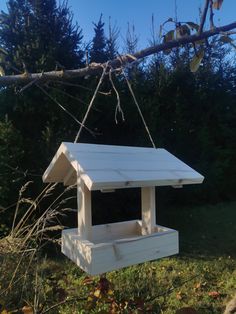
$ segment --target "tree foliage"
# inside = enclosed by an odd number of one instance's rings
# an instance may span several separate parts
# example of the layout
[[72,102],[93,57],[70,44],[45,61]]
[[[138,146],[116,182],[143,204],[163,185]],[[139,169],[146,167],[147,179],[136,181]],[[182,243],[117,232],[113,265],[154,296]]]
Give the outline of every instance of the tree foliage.
[[90,62],[105,63],[103,62],[107,61],[106,47],[106,39],[104,31],[104,23],[102,20],[102,14],[99,19],[98,23],[93,23],[94,27],[94,36],[92,40],[92,46],[90,52]]
[[[235,94],[236,78],[235,65],[228,56],[236,55],[234,51],[225,49],[224,44],[233,44],[223,39],[221,34],[220,39],[209,40],[202,53],[203,43],[198,43],[196,52],[191,44],[161,53],[144,63],[126,70],[147,123],[158,147],[164,147],[191,165],[207,177],[202,187],[188,187],[181,191],[168,191],[170,201],[206,201],[213,202],[235,198],[234,186],[236,168],[233,161],[235,157],[235,129],[234,122],[236,117]],[[77,133],[79,126],[58,104],[62,105],[78,120],[82,119],[97,83],[96,78],[75,80],[67,84],[50,82],[43,87],[49,95],[45,94],[35,86],[29,88],[18,96],[12,88],[2,89],[0,101],[1,107],[0,113],[2,121],[7,113],[13,131],[22,138],[17,146],[20,152],[26,152],[23,159],[17,157],[12,166],[20,165],[18,169],[41,174],[61,141],[72,141]],[[43,70],[64,66],[73,68],[83,61],[80,49],[82,43],[80,27],[73,24],[71,13],[65,5],[57,7],[55,1],[49,0],[28,1],[10,0],[8,4],[9,12],[1,14],[0,39],[1,45],[8,55],[4,54],[8,60],[8,71],[16,71],[12,68]],[[113,83],[119,93],[124,117],[117,108],[117,96],[108,76],[101,87],[108,95],[98,94],[86,125],[95,135],[83,131],[80,141],[87,142],[126,145],[151,145],[123,76],[112,73]],[[118,28],[109,25],[107,37],[101,14],[99,21],[94,24],[94,30],[89,57],[91,62],[104,62],[117,55]],[[200,25],[190,22],[176,24],[172,31],[163,34],[161,40],[166,43],[179,36],[186,36],[198,31]],[[138,39],[134,28],[128,27],[125,49],[132,54],[137,47]],[[8,180],[7,187],[4,197],[9,199],[10,183]],[[3,151],[3,158],[7,159],[7,152]],[[4,137],[4,130],[0,129]],[[173,20],[167,22],[173,24]]]
[[18,71],[40,71],[53,70],[58,65],[68,68],[82,65],[82,52],[80,46],[82,38],[81,30],[78,26],[73,24],[73,17],[65,3],[57,7],[55,0],[39,0],[35,1],[29,0],[9,0],[8,5],[8,13],[2,12],[0,18],[0,45],[2,45],[8,54],[8,69],[9,73],[14,73],[18,68]]

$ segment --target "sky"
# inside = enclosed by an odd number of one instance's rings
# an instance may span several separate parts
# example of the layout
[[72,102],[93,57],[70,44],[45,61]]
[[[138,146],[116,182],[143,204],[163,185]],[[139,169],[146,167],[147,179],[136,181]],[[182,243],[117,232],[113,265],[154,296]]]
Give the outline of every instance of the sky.
[[[115,23],[120,30],[120,43],[122,46],[122,38],[125,38],[128,22],[135,27],[135,31],[139,39],[138,48],[144,48],[148,45],[148,41],[151,37],[151,18],[153,13],[154,16],[157,34],[159,30],[159,25],[171,17],[175,18],[175,1],[177,4],[177,16],[179,21],[188,21],[199,22],[199,7],[202,7],[204,0],[129,0],[68,0],[68,4],[74,15],[74,20],[78,22],[79,26],[82,28],[85,42],[89,42],[93,36],[93,26],[92,22],[97,22],[102,12],[103,16],[103,20],[105,23],[105,29],[107,30],[110,16],[113,25]],[[217,26],[227,24],[236,20],[236,0],[224,0],[221,10],[215,14],[215,23]],[[0,9],[6,11],[6,1],[0,0]],[[58,2],[63,0],[57,0]]]

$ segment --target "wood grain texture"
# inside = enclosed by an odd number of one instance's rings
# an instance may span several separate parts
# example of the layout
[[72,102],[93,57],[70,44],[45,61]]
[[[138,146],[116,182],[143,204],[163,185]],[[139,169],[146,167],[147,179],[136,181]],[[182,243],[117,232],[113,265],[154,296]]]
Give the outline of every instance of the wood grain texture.
[[155,187],[143,187],[141,190],[142,211],[142,233],[143,235],[152,234],[154,231],[156,224],[156,206],[155,191]]
[[78,176],[77,194],[78,212],[78,228],[80,237],[84,239],[91,239],[92,227],[92,220],[91,199],[91,193],[86,186],[82,180],[80,176]]
[[[92,275],[100,274],[106,272],[136,264],[172,255],[178,253],[178,232],[175,230],[160,226],[156,226],[156,232],[150,235],[141,235],[139,229],[135,228],[139,225],[141,225],[141,221],[133,221],[129,222],[125,222],[124,225],[125,233],[122,227],[122,223],[110,224],[108,229],[107,225],[95,226],[97,230],[96,230],[95,234],[102,234],[103,242],[96,243],[83,239],[79,236],[78,229],[72,229],[64,230],[62,234],[62,252],[85,271]],[[113,233],[113,239],[110,238],[110,233]],[[114,227],[115,231],[111,232]],[[105,230],[111,230],[107,232],[107,234]]]
[[52,161],[43,176],[44,182],[64,182],[66,176],[71,166],[75,169],[79,167],[81,170],[80,175],[89,190],[115,189],[120,188],[158,186],[163,186],[168,185],[175,186],[189,184],[197,184],[202,183],[204,177],[170,153],[164,149],[137,147],[85,144],[62,143]]

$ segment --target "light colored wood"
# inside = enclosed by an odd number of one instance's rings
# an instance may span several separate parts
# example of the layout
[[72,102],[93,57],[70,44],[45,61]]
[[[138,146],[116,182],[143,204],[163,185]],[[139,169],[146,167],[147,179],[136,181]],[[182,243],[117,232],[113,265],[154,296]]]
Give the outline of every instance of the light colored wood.
[[[159,149],[140,147],[112,146],[106,145],[62,143],[51,163],[43,175],[44,182],[63,182],[68,171],[68,163],[75,168],[80,167],[81,171],[81,177],[89,190],[97,190],[136,187],[161,186],[171,185],[172,186],[179,186],[187,184],[197,184],[202,183],[204,177],[164,149]],[[62,159],[61,155],[65,156]]]
[[142,234],[145,235],[152,234],[154,231],[156,224],[156,208],[155,191],[155,187],[142,187],[141,190],[141,201],[142,207],[141,205],[142,211]]
[[86,186],[81,178],[78,171],[78,176],[77,183],[78,181],[77,192],[78,213],[78,228],[80,237],[84,239],[88,239],[88,241],[91,237],[92,223],[91,201],[91,193]]
[[[96,232],[100,233],[100,240],[95,243],[81,238],[78,232],[78,229],[70,229],[62,231],[62,252],[80,267],[90,274],[94,275],[136,264],[176,254],[178,253],[178,232],[172,229],[160,226],[156,226],[156,232],[150,235],[141,235],[139,230],[135,227],[141,226],[141,221],[129,221],[124,228],[126,231],[126,235],[122,237],[122,223],[110,224],[109,226],[110,230],[106,234],[107,225],[95,226],[97,228]],[[109,238],[112,232],[113,238]],[[104,242],[99,242],[101,240]]]
[[71,166],[68,172],[64,178],[63,182],[65,186],[68,186],[73,185],[77,183],[77,174],[74,168]]
[[102,243],[108,239],[112,240],[116,240],[122,238],[136,236],[140,236],[141,234],[141,230],[140,226],[137,221],[138,220],[134,220],[130,221],[127,221],[115,223],[106,224],[100,225],[96,225],[92,226],[92,232],[91,241],[95,244]]

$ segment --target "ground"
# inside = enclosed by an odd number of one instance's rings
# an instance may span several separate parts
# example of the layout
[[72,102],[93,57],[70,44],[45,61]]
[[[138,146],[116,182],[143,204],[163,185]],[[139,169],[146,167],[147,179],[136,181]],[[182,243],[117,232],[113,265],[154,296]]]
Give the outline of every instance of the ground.
[[[37,279],[38,303],[42,310],[38,313],[59,313],[63,314],[96,313],[154,313],[170,314],[177,313],[222,314],[226,304],[234,295],[236,291],[236,243],[235,239],[236,229],[236,203],[222,203],[222,204],[181,208],[172,208],[165,213],[160,215],[163,225],[178,229],[180,233],[180,255],[126,268],[106,274],[106,278],[89,277],[65,257],[47,258],[41,261]],[[10,299],[9,294],[7,298],[0,300],[3,309],[12,310],[17,307],[13,300],[19,300],[19,294],[16,290]],[[22,299],[22,305],[30,305],[30,292],[27,298]],[[0,285],[6,277],[2,266],[0,272]],[[31,278],[30,284],[35,290],[35,281]]]

